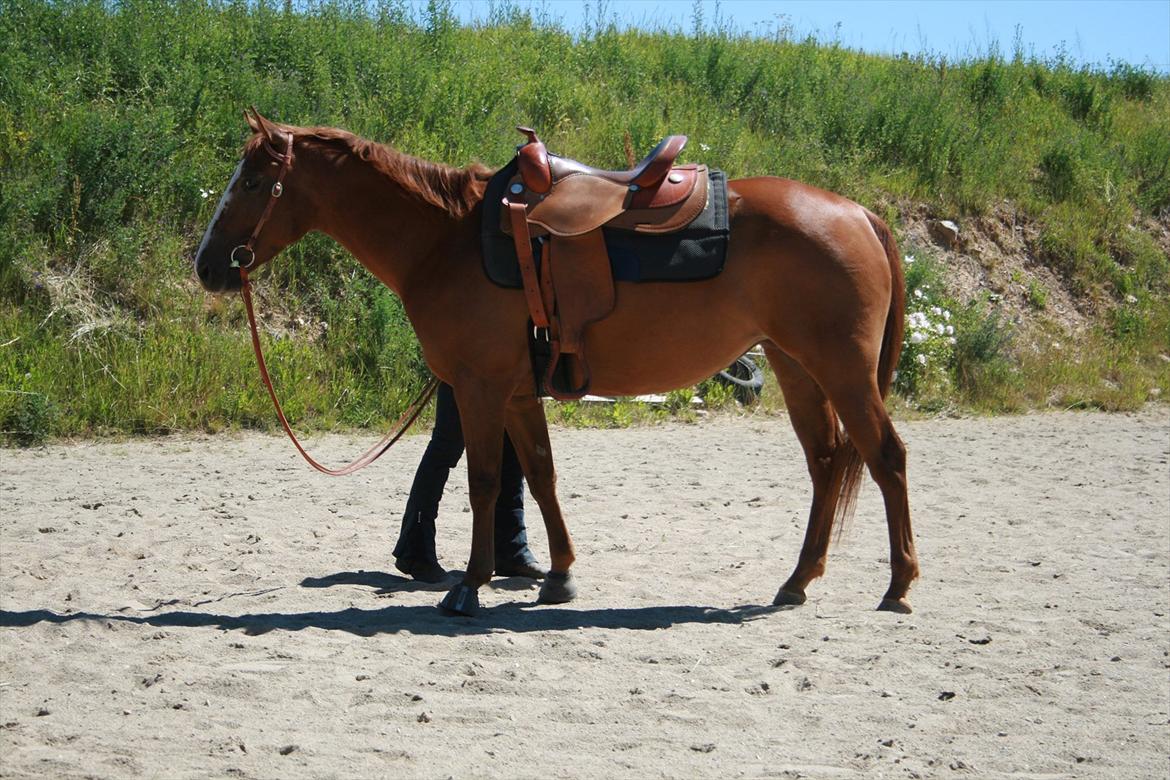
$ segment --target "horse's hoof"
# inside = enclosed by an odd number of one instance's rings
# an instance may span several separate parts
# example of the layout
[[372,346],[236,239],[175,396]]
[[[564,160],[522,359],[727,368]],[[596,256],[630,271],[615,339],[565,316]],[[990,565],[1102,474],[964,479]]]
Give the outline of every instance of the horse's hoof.
[[562,572],[550,571],[543,582],[539,595],[538,603],[547,604],[553,604],[566,603],[573,600],[577,595],[577,586],[571,572]]
[[807,599],[805,594],[786,590],[781,588],[777,593],[772,603],[775,606],[796,606],[803,605]]
[[439,605],[440,609],[449,614],[470,617],[474,616],[479,608],[478,593],[477,589],[465,584],[461,583],[447,593]]
[[877,611],[884,611],[902,614],[911,614],[913,611],[911,606],[907,599],[903,598],[894,599],[889,597],[883,598],[877,608]]

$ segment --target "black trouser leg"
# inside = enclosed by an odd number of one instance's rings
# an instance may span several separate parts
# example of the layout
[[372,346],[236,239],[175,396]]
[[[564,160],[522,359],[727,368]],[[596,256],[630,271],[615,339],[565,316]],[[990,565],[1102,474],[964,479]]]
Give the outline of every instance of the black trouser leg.
[[393,553],[396,558],[436,562],[435,539],[435,521],[444,489],[452,468],[457,465],[464,448],[460,419],[452,390],[448,384],[440,384],[436,394],[436,416],[431,438],[417,469],[406,506],[399,537]]
[[[458,463],[465,448],[460,417],[451,386],[441,382],[436,394],[436,417],[431,439],[417,469],[405,510],[399,537],[393,553],[396,558],[437,562],[435,547],[435,522],[445,486],[451,471]],[[516,564],[535,560],[528,548],[524,512],[523,472],[511,441],[505,436],[501,473],[501,490],[496,503],[495,522],[495,551],[497,564]]]
[[524,490],[522,469],[510,439],[505,436],[501,470],[501,490],[496,503],[495,514],[495,555],[497,564],[511,564],[530,563],[536,560],[529,550],[524,517]]

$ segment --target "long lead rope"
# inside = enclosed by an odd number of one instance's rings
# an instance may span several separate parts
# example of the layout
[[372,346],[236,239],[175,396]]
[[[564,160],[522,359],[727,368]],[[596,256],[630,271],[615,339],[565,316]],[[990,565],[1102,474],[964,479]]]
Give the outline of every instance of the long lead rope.
[[295,436],[278,400],[263,356],[254,312],[249,279],[246,268],[241,267],[242,292],[249,322],[252,343],[262,379],[275,408],[278,417],[285,431],[296,448],[308,463],[319,472],[336,477],[351,474],[374,462],[401,438],[418,417],[438,387],[439,382],[437,378],[432,377],[417,397],[395,424],[394,428],[380,441],[349,464],[337,469],[330,469],[311,457]]

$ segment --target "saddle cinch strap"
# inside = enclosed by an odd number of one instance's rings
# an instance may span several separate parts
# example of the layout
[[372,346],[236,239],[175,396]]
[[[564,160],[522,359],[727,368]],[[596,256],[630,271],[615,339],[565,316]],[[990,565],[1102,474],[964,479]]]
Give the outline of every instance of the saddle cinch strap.
[[[709,184],[706,165],[672,165],[686,142],[685,136],[670,136],[631,171],[603,171],[548,153],[532,129],[519,128],[530,140],[517,149],[517,174],[509,181],[501,217],[501,230],[513,237],[530,315],[538,336],[548,339],[550,352],[544,376],[539,378],[550,395],[561,400],[577,400],[589,391],[590,377],[585,352],[584,328],[610,315],[616,304],[616,292],[602,228],[657,234],[679,232],[702,213],[707,203]],[[539,266],[532,247],[533,238],[543,238]]]

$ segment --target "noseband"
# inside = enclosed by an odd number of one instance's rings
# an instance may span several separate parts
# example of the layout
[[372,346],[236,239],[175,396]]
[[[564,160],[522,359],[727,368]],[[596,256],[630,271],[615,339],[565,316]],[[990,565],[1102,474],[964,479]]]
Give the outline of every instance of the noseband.
[[[286,152],[282,155],[270,144],[267,135],[262,140],[264,150],[281,165],[275,182],[272,186],[269,199],[259,220],[246,243],[233,248],[230,255],[231,267],[241,269],[242,274],[253,267],[256,261],[254,249],[256,241],[273,210],[277,201],[283,193],[283,181],[293,162],[293,135],[289,133],[281,133],[286,142]],[[249,258],[247,263],[241,263],[236,254],[242,250],[247,253]]]
[[[293,137],[291,133],[281,133],[286,141],[286,152],[281,154],[264,138],[263,147],[281,166],[265,209],[247,242],[234,247],[230,255],[231,267],[239,268],[242,292],[251,332],[251,338],[261,377],[283,428],[299,452],[314,469],[329,476],[343,476],[364,468],[383,454],[402,436],[423,410],[438,386],[438,380],[432,377],[388,434],[383,439],[350,463],[337,469],[328,468],[311,457],[296,437],[278,401],[262,352],[251,294],[248,272],[256,263],[254,248],[257,239],[283,192],[283,181],[293,161]],[[248,254],[248,263],[241,263],[236,254],[242,250]]]

